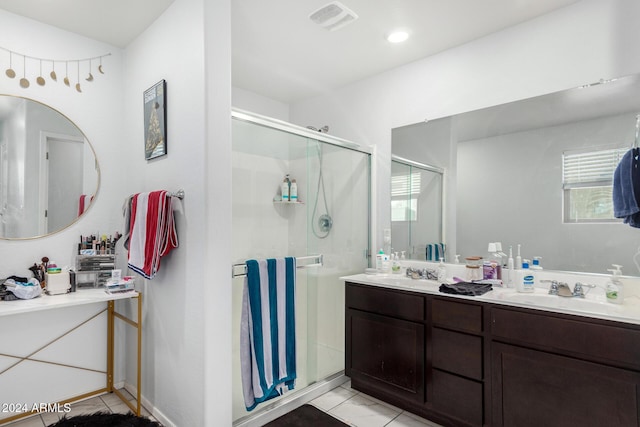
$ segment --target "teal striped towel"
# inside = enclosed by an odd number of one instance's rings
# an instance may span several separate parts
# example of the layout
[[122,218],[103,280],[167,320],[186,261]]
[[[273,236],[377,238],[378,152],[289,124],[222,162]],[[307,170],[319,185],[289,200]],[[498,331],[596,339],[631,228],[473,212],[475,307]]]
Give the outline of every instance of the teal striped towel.
[[284,258],[246,261],[247,275],[244,283],[240,339],[240,348],[242,383],[245,406],[250,411],[260,403],[281,395],[286,391],[294,388],[296,376],[295,301],[296,259],[291,257]]
[[426,244],[426,261],[440,261],[442,257],[444,261],[445,253],[445,243],[436,243],[432,244]]

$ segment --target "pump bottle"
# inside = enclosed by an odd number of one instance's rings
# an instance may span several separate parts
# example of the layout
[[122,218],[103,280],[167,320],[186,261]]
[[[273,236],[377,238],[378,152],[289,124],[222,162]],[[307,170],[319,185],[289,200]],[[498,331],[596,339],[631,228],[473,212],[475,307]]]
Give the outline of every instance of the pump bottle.
[[621,269],[622,265],[611,264],[616,269],[608,269],[608,271],[612,272],[612,276],[606,284],[606,295],[607,301],[616,304],[622,304],[624,299],[623,290],[623,285],[619,278],[622,274]]
[[522,269],[516,270],[516,289],[518,292],[529,293],[534,292],[535,284],[535,275],[534,271],[529,269],[529,260],[524,259],[522,263]]

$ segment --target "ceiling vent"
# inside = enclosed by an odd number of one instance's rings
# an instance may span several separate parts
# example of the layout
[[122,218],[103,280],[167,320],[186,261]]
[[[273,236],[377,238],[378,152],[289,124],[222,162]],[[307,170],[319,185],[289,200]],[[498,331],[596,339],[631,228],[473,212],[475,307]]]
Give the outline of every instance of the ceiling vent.
[[354,12],[339,2],[332,2],[322,7],[308,16],[312,21],[329,31],[334,31],[356,20],[359,17]]

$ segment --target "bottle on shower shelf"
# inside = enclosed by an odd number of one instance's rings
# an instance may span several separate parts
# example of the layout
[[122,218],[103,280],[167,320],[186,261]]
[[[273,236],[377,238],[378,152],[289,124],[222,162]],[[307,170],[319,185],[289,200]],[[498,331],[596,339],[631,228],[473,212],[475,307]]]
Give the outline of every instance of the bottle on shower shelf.
[[288,202],[290,199],[290,182],[289,175],[287,174],[284,179],[281,185],[281,189],[282,199],[283,202]]
[[289,193],[289,201],[294,203],[298,202],[297,185],[296,180],[292,179],[290,184]]

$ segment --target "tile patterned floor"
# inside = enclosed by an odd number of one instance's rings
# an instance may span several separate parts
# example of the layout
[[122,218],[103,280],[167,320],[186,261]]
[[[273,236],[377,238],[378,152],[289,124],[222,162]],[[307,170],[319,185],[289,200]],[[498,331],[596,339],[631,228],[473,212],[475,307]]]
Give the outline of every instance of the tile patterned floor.
[[[339,419],[352,427],[441,427],[439,425],[352,389],[349,381],[313,400],[309,403]],[[113,413],[129,413],[129,407],[114,394],[105,394],[72,404],[68,416],[92,413],[99,411],[109,411]],[[59,420],[58,413],[45,413],[28,417],[2,426],[3,427],[45,427]],[[155,420],[144,407],[141,414]],[[122,390],[129,400],[133,402],[133,397],[127,392]]]
[[[115,413],[126,413],[131,412],[129,408],[116,394],[109,393],[94,397],[72,404],[70,412],[66,414],[50,413],[46,413],[38,414],[6,424],[1,427],[45,427],[57,421],[63,416],[71,417],[75,415],[88,414],[100,411]],[[134,398],[125,390],[120,390],[129,400],[135,404]],[[142,408],[142,415],[147,417],[155,421],[146,409]]]
[[311,401],[311,404],[353,427],[442,427],[434,423],[367,395],[352,389],[349,381]]

